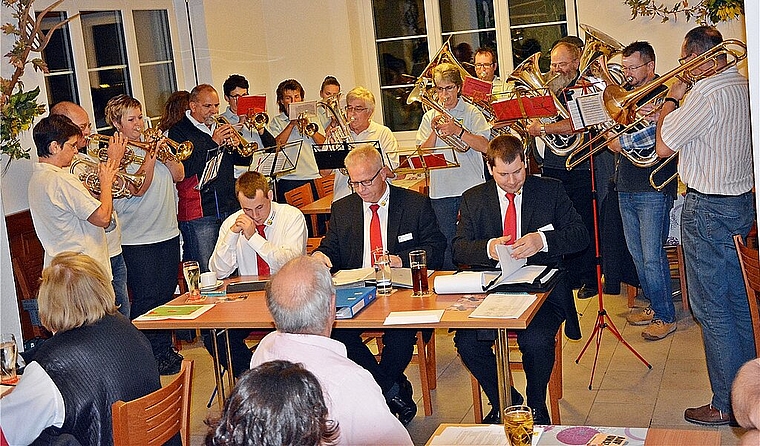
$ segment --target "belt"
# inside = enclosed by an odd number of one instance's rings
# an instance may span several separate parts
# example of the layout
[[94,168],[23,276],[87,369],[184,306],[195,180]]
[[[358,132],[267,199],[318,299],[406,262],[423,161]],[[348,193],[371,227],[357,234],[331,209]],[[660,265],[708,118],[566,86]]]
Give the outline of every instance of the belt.
[[703,193],[696,190],[690,187],[687,187],[686,192],[689,193],[694,193],[703,196],[711,198],[733,198],[745,195],[746,194],[751,193],[751,191],[736,195],[711,194]]

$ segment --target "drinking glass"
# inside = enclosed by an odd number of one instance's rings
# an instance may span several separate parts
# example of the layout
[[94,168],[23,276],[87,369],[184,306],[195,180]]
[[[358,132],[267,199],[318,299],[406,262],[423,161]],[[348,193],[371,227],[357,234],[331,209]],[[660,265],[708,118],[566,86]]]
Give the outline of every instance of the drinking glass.
[[190,295],[199,295],[200,293],[199,287],[200,271],[199,265],[197,261],[187,261],[183,263],[183,272],[185,280],[187,284]]
[[5,384],[16,384],[18,380],[16,373],[17,351],[17,346],[15,336],[11,333],[2,333],[0,336],[0,383]]
[[382,248],[378,248],[372,251],[372,256],[375,272],[377,291],[377,295],[389,295],[392,290],[392,281],[390,260],[388,251]]
[[531,408],[523,405],[516,405],[505,408],[503,412],[504,429],[508,440],[511,446],[531,446],[533,429],[533,420]]
[[411,270],[413,291],[412,296],[424,296],[429,294],[429,289],[427,268],[426,259],[426,251],[422,250],[414,250],[409,253],[410,264]]

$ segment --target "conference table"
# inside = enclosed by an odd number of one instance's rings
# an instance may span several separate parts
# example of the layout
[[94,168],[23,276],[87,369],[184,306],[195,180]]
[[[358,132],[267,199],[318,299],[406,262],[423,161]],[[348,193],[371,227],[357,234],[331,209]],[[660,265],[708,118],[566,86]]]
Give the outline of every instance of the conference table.
[[[389,296],[380,296],[351,319],[335,320],[335,328],[389,329],[388,328],[444,329],[455,328],[497,329],[497,338],[495,347],[501,406],[511,406],[511,393],[504,383],[508,382],[509,372],[508,342],[507,335],[509,330],[525,329],[547,297],[548,292],[536,293],[536,300],[517,318],[469,318],[472,308],[464,309],[454,306],[461,298],[473,295],[457,294],[440,295],[432,293],[434,277],[452,272],[436,272],[430,278],[431,295],[413,298],[411,289],[395,288]],[[216,340],[217,330],[224,330],[225,337],[228,329],[240,328],[261,329],[275,329],[274,322],[267,308],[264,290],[229,294],[227,298],[246,295],[242,300],[220,301],[214,297],[207,297],[203,304],[215,304],[211,309],[193,319],[133,320],[134,325],[140,330],[165,329],[209,329]],[[385,320],[391,312],[412,311],[418,310],[444,310],[441,320],[436,323],[415,323],[400,325],[384,325]],[[214,372],[222,402],[226,397],[218,363],[218,349],[215,344],[214,352],[215,368]],[[225,286],[233,282],[259,280],[258,276],[242,276],[225,280]],[[170,301],[168,305],[186,305],[187,293]],[[231,388],[234,384],[231,367],[227,367],[227,381]],[[231,364],[229,345],[227,341],[227,361]]]

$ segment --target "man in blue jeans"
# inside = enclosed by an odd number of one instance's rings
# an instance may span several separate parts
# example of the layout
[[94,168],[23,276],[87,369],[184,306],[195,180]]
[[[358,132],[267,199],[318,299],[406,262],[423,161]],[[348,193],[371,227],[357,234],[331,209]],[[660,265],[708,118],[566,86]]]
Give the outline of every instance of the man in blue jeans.
[[[630,325],[648,325],[642,332],[642,337],[651,341],[665,338],[676,330],[675,309],[673,305],[669,266],[664,246],[669,230],[669,215],[677,189],[677,182],[672,182],[662,191],[655,190],[649,182],[650,174],[663,160],[650,167],[637,167],[628,157],[632,153],[639,153],[642,160],[647,150],[651,154],[654,149],[655,141],[653,129],[645,132],[624,134],[610,141],[609,148],[617,152],[624,150],[629,155],[619,157],[617,185],[619,204],[626,244],[632,256],[644,295],[651,302],[649,307],[629,313],[626,318]],[[636,41],[623,49],[622,66],[628,84],[632,89],[646,85],[656,79],[654,50],[648,42]],[[653,110],[653,104],[645,105],[655,96],[665,92],[666,87],[661,86],[639,101],[639,114],[644,115]],[[675,172],[675,163],[670,162],[659,175],[665,179]],[[650,121],[656,118],[650,115]]]
[[[729,424],[731,411],[730,394],[732,382],[739,368],[747,361],[755,357],[753,331],[747,298],[737,254],[732,238],[736,233],[746,237],[755,219],[754,198],[751,191],[754,186],[748,81],[733,67],[729,67],[724,55],[693,67],[691,73],[699,78],[684,99],[688,86],[679,79],[670,87],[658,120],[656,135],[657,154],[662,158],[679,153],[678,170],[682,180],[688,187],[682,215],[682,236],[691,308],[702,329],[708,373],[713,394],[712,401],[702,406],[686,409],[683,417],[690,422],[706,425]],[[687,32],[681,50],[681,61],[686,63],[722,42],[722,35],[715,27],[701,26]]]

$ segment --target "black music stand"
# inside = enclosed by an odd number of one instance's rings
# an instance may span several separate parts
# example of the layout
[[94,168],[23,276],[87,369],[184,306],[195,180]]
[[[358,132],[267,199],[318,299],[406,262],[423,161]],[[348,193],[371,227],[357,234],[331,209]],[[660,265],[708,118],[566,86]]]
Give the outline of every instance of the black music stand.
[[[248,171],[255,171],[271,179],[273,191],[276,195],[276,177],[294,171],[300,155],[302,140],[298,140],[281,146],[274,146],[255,151],[252,156]],[[295,161],[291,160],[291,155],[295,155]]]
[[[359,146],[364,145],[372,145],[382,154],[379,141],[375,140],[371,141],[351,141],[332,143],[316,144],[312,144],[315,160],[317,165],[320,170],[335,169],[341,169],[345,168],[344,160],[350,151]],[[383,162],[385,165],[385,158]]]

